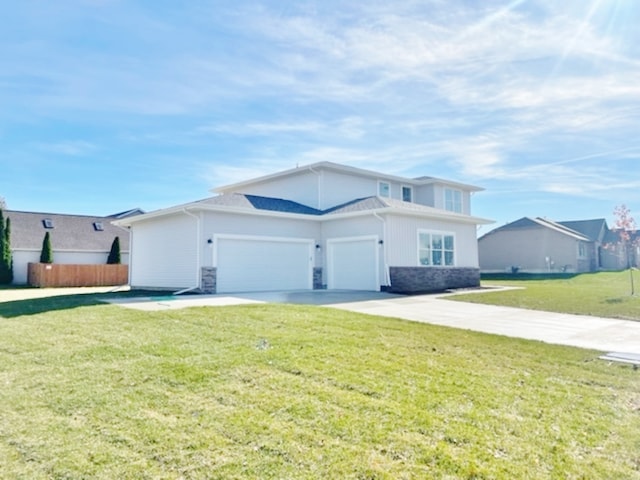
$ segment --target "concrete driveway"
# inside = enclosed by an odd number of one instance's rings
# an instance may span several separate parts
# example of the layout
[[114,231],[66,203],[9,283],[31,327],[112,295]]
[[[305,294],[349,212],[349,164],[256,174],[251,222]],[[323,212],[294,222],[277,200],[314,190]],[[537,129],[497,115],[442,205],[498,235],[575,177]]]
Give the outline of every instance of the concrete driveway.
[[303,291],[299,292],[272,292],[226,295],[189,295],[185,296],[137,299],[130,298],[111,301],[130,308],[146,310],[161,310],[200,306],[232,305],[252,303],[283,303],[319,305],[368,314],[385,316],[494,334],[542,341],[547,343],[574,346],[610,352],[622,352],[640,355],[640,322],[628,321],[596,317],[553,313],[507,307],[483,305],[446,300],[450,294],[406,296],[377,292],[333,291]]

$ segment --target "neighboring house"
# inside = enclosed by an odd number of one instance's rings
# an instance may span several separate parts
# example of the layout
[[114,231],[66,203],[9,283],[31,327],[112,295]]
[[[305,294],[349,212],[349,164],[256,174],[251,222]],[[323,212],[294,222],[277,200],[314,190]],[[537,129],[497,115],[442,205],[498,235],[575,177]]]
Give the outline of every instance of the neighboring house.
[[11,219],[11,247],[13,259],[14,284],[26,284],[28,264],[39,262],[45,232],[50,232],[54,264],[105,264],[113,241],[116,236],[120,237],[122,263],[128,263],[129,251],[129,233],[127,229],[113,225],[112,221],[143,213],[139,208],[105,217],[100,217],[5,210],[5,216]]
[[484,235],[478,240],[480,265],[481,270],[486,273],[512,271],[535,273],[582,272],[591,272],[603,269],[612,270],[623,268],[617,238],[608,227],[604,219],[555,222],[547,219],[524,217],[518,220],[497,228]]
[[209,293],[311,289],[390,290],[408,292],[431,291],[480,285],[476,232],[477,225],[492,222],[470,215],[470,196],[481,188],[431,177],[404,178],[327,162],[320,163],[292,169],[216,189],[214,197],[113,222],[131,230],[130,284],[134,287],[203,291]]
[[640,267],[640,231],[634,231],[629,233],[629,242],[625,246],[621,241],[620,234],[617,229],[608,230],[605,240],[603,252],[603,256],[606,260],[606,269],[615,270],[620,270],[628,268],[629,266]]

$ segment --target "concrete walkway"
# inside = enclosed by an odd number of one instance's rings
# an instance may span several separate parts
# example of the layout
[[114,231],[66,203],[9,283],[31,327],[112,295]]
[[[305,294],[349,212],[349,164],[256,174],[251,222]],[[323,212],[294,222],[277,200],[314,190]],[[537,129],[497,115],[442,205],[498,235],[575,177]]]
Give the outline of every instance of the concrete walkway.
[[276,292],[222,295],[191,295],[176,297],[115,299],[111,301],[123,306],[144,310],[161,310],[200,306],[233,305],[251,303],[286,303],[323,305],[329,307],[368,314],[386,316],[415,321],[513,337],[543,341],[548,343],[580,347],[609,352],[620,352],[640,354],[640,322],[576,315],[553,313],[507,307],[474,304],[447,300],[449,294],[409,296],[394,295],[380,292],[306,291],[302,292]]
[[507,336],[542,341],[547,343],[573,346],[611,352],[620,352],[640,354],[640,322],[579,315],[555,313],[498,306],[477,304],[447,300],[445,296],[423,295],[377,301],[369,301],[332,305],[334,307],[356,312],[393,317],[439,325]]

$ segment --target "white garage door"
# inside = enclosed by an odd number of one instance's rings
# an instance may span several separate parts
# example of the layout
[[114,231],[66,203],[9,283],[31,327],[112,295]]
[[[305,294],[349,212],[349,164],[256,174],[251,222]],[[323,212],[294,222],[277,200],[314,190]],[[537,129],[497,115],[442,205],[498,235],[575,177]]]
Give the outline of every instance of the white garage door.
[[313,240],[296,240],[262,237],[246,237],[216,236],[215,241],[217,272],[217,293],[312,289],[313,261]]
[[368,290],[380,290],[380,285],[378,274],[379,270],[378,255],[378,237],[354,237],[342,239],[331,239],[327,241],[328,276],[327,280],[329,289]]

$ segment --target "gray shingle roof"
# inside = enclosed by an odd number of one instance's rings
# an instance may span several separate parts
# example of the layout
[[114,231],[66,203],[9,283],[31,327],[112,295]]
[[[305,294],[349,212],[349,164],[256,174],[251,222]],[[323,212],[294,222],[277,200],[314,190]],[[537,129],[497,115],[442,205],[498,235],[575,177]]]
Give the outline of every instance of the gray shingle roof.
[[360,198],[328,209],[322,212],[323,215],[341,214],[346,213],[359,212],[378,209],[388,207],[388,205],[379,197],[374,196],[372,197]]
[[[432,214],[442,215],[442,210],[431,207],[409,202],[375,196],[360,198],[323,210],[319,210],[293,201],[275,198],[236,193],[228,193],[195,202],[189,205],[206,205],[228,207],[243,209],[258,210],[318,216],[345,214],[363,212],[389,208],[396,210],[404,210],[411,213]],[[449,216],[457,216],[452,212],[445,212]],[[466,215],[458,215],[462,218],[466,218]]]
[[533,219],[529,217],[524,217],[520,219],[497,228],[484,235],[489,235],[497,232],[522,228],[529,228],[537,226],[546,226],[570,235],[575,236],[583,237],[583,239],[595,242],[611,242],[611,235],[605,219],[593,219],[555,222],[547,219],[539,218]]
[[[84,251],[91,251],[108,252],[115,237],[120,237],[120,244],[123,251],[129,251],[129,234],[127,229],[110,224],[114,217],[99,217],[32,212],[26,212],[8,210],[4,211],[5,218],[11,218],[11,249],[41,249],[45,232],[49,231],[53,250]],[[53,228],[45,228],[43,222],[46,218],[52,222]],[[103,230],[99,231],[93,226],[97,222],[101,222]]]
[[321,215],[321,211],[293,201],[275,198],[233,193],[208,198],[195,203],[210,205],[222,206],[279,212],[312,215]]
[[495,229],[482,236],[481,238],[500,232],[515,230],[523,228],[543,227],[554,230],[562,234],[570,236],[583,241],[587,241],[591,239],[580,231],[574,230],[561,223],[538,217],[534,219],[529,217],[524,217]]
[[607,230],[606,220],[601,218],[602,219],[595,219],[572,221],[562,221],[557,223],[580,233],[587,237],[592,241],[598,242],[604,240],[602,238]]

